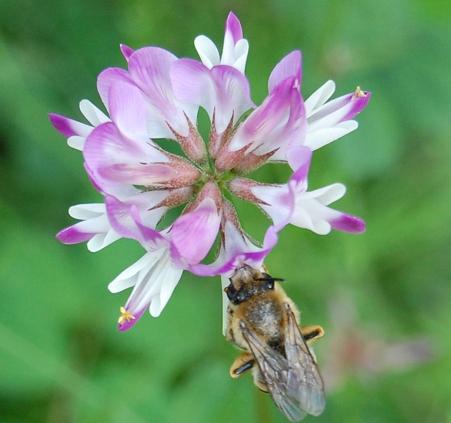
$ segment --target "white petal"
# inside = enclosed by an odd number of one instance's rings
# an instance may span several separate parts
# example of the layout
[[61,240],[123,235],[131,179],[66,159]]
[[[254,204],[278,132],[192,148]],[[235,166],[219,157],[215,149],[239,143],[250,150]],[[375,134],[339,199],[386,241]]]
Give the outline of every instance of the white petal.
[[90,252],[97,252],[111,244],[122,237],[112,229],[107,232],[97,234],[88,241],[87,247]]
[[307,229],[308,229],[320,235],[327,235],[331,230],[331,226],[326,219],[328,208],[324,206],[314,199],[304,199],[301,201],[297,202],[295,209],[290,221],[293,225]]
[[91,218],[77,223],[77,227],[81,232],[90,233],[98,233],[107,232],[111,227],[107,218],[106,215],[99,215],[101,216]]
[[110,119],[98,108],[90,101],[84,98],[79,105],[80,110],[85,117],[94,127],[102,123],[108,122]]
[[203,64],[209,68],[210,68],[220,63],[220,59],[218,50],[216,46],[209,38],[204,35],[200,35],[195,38],[194,43],[196,49]]
[[70,147],[80,151],[82,151],[86,140],[86,137],[84,137],[75,135],[73,136],[72,136],[67,139],[67,143]]
[[86,204],[81,204],[70,207],[68,212],[70,216],[76,219],[81,220],[85,220],[105,214],[106,209],[104,203],[88,203]]
[[159,316],[169,300],[183,273],[183,269],[172,266],[167,268],[164,277],[164,282],[161,287],[161,290],[159,295],[152,298],[151,303],[149,309],[150,314],[154,317],[158,317]]
[[235,68],[244,74],[245,72],[246,63],[249,49],[249,44],[247,40],[245,39],[240,39],[235,46],[235,59],[233,65]]
[[151,267],[155,263],[156,259],[162,255],[163,251],[161,249],[151,253],[147,253],[136,262],[132,265],[119,274],[108,286],[109,292],[116,293],[135,285],[137,281],[140,271],[147,268]]
[[344,196],[346,192],[346,188],[343,184],[339,183],[336,183],[329,185],[313,191],[309,192],[303,194],[303,198],[311,198],[316,200],[324,205],[328,205],[338,200]]
[[309,124],[308,128],[305,141],[305,145],[314,151],[340,138],[358,128],[358,122],[351,120],[342,122],[331,127],[319,128],[315,130],[309,130]]
[[307,117],[309,117],[317,108],[321,106],[332,96],[335,91],[335,81],[329,80],[324,84],[311,95],[304,103]]

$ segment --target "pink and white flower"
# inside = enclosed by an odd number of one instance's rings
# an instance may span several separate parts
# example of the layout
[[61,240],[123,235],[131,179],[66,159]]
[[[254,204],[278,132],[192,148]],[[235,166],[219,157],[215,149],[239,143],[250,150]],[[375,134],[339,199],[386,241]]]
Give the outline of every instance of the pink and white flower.
[[[156,318],[167,303],[184,271],[203,276],[220,275],[224,282],[243,263],[259,268],[276,243],[279,231],[289,224],[327,235],[332,229],[356,233],[364,231],[364,222],[358,218],[333,209],[329,205],[343,196],[346,190],[341,183],[310,191],[306,188],[312,152],[357,128],[354,118],[368,103],[371,94],[359,89],[329,102],[336,85],[329,81],[304,102],[301,92],[301,52],[296,50],[286,56],[277,64],[269,77],[267,98],[257,107],[252,101],[249,82],[244,74],[249,42],[244,39],[240,22],[232,12],[227,18],[222,56],[211,40],[204,36],[197,37],[194,43],[202,60],[182,59],[159,47],[145,47],[137,50],[120,45],[129,69],[109,68],[100,73],[96,84],[109,117],[85,100],[80,104],[90,126],[56,114],[50,114],[51,123],[68,138],[68,144],[82,151],[85,169],[94,187],[104,198],[104,203],[79,205],[70,208],[69,215],[81,221],[59,232],[57,237],[61,242],[69,244],[87,241],[89,251],[97,251],[121,238],[130,238],[141,244],[146,252],[139,260],[117,276],[109,285],[111,293],[133,288],[119,318],[119,330],[132,328],[147,309]],[[261,245],[256,245],[244,230],[229,194],[253,203],[262,209],[271,220]],[[248,173],[272,160],[289,164],[292,174],[286,184],[264,184],[249,178]],[[197,128],[198,108],[207,110],[211,126],[208,142],[204,141]],[[167,211],[185,205],[182,212],[171,224],[164,219]],[[179,144],[184,156],[170,153],[164,147],[174,142]],[[210,252],[218,250],[216,259],[205,261]]]

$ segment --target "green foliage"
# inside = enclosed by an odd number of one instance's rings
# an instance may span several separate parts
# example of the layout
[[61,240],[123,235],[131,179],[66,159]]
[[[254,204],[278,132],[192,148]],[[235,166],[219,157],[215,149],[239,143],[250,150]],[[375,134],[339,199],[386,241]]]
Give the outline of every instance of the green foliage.
[[[308,95],[329,77],[337,81],[338,95],[353,90],[357,84],[374,92],[371,104],[359,119],[360,130],[315,154],[310,183],[313,188],[339,180],[347,184],[350,193],[338,206],[365,218],[369,229],[363,237],[337,233],[324,237],[288,227],[267,263],[273,274],[287,278],[287,290],[302,310],[305,322],[323,324],[327,336],[316,348],[320,364],[325,367],[338,353],[332,339],[348,339],[349,330],[333,310],[346,308],[339,298],[346,297],[354,310],[353,326],[365,335],[388,345],[424,336],[431,344],[431,356],[425,363],[378,372],[341,363],[342,382],[328,393],[328,408],[316,422],[450,421],[451,378],[450,297],[451,135],[451,49],[451,7],[444,1],[273,0],[240,2],[200,2],[192,0],[70,1],[3,0],[0,4],[0,301],[0,421],[5,422],[187,422],[285,422],[266,396],[255,390],[248,376],[236,381],[229,379],[228,368],[236,353],[221,336],[221,298],[219,280],[185,276],[160,319],[145,316],[132,332],[121,334],[115,330],[115,319],[128,293],[109,295],[105,285],[143,253],[135,244],[124,240],[93,256],[84,246],[63,247],[54,240],[54,234],[70,222],[64,211],[72,204],[96,201],[97,196],[84,174],[80,154],[68,148],[47,120],[49,110],[78,117],[77,100],[88,97],[99,104],[94,78],[104,67],[124,65],[117,46],[122,42],[137,47],[148,44],[160,45],[182,56],[195,56],[192,38],[202,32],[221,42],[223,22],[230,7],[239,15],[251,45],[248,72],[256,102],[265,96],[267,77],[272,67],[289,49],[302,48],[304,56],[303,94]],[[254,220],[255,210],[239,202],[249,233],[261,236],[264,216]],[[270,166],[260,171],[263,178],[284,180],[285,172]]]

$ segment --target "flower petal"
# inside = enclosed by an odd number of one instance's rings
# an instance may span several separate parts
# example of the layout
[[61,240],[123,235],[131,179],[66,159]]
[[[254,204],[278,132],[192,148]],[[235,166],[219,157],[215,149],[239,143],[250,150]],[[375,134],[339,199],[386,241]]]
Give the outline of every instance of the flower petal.
[[294,78],[300,85],[301,79],[301,53],[299,50],[295,50],[284,57],[274,68],[269,78],[268,83],[268,92],[272,92],[279,84],[288,78]]
[[59,232],[56,237],[61,243],[71,245],[69,244],[74,244],[81,243],[87,241],[93,237],[96,233],[82,231],[77,227],[77,223],[64,229]]
[[346,232],[355,233],[361,233],[365,231],[366,226],[364,221],[358,217],[350,215],[344,213],[340,213],[340,214],[330,220],[330,223],[333,229]]
[[86,139],[85,137],[79,136],[71,136],[67,139],[67,143],[70,147],[75,149],[81,151],[83,150]]
[[67,137],[77,136],[81,136],[86,137],[92,131],[92,127],[61,115],[53,113],[49,113],[49,119],[53,126],[57,130],[62,134]]
[[132,81],[127,71],[124,70],[124,69],[112,67],[106,69],[99,74],[97,80],[97,89],[104,105],[108,110],[109,104],[109,95],[110,89],[112,84],[121,81],[130,83]]
[[222,133],[226,128],[232,119],[235,123],[244,112],[253,107],[253,103],[250,98],[249,84],[245,76],[233,67],[222,65],[215,66],[210,70],[204,65],[192,59],[180,59],[174,63],[171,69],[171,78],[175,94],[181,101],[194,104],[202,107],[207,111],[212,121],[214,116],[215,126],[218,133]]
[[314,151],[340,138],[358,128],[358,123],[354,120],[346,120],[348,121],[341,122],[333,126],[321,128],[314,130],[308,130],[306,134],[305,141],[305,145]]
[[359,88],[354,92],[335,99],[327,103],[320,107],[316,108],[314,112],[308,117],[308,130],[311,131],[321,128],[327,128],[348,120],[352,119],[366,107],[371,97],[371,93],[362,91]]
[[83,153],[91,177],[94,181],[96,185],[100,187],[102,191],[112,194],[112,189],[116,186],[126,184],[130,184],[145,185],[143,178],[147,175],[152,163],[161,163],[162,167],[168,160],[166,155],[147,143],[138,143],[124,137],[113,123],[106,123],[96,127],[87,139]]
[[305,114],[302,99],[296,84],[294,78],[288,78],[277,86],[269,95],[265,100],[245,121],[238,129],[230,144],[230,150],[235,151],[247,146],[249,151],[261,155],[282,147],[288,147],[293,141],[301,139],[305,130]]
[[127,45],[123,44],[120,44],[120,48],[121,52],[126,60],[128,61],[130,57],[134,52],[134,49],[133,49]]
[[167,209],[163,206],[156,209],[148,210],[148,207],[153,204],[149,202],[148,206],[141,213],[136,205],[122,202],[112,196],[107,196],[105,200],[108,217],[110,223],[117,233],[124,237],[137,240],[149,249],[157,249],[153,243],[157,240],[163,240],[162,236],[155,228],[157,224]]
[[145,47],[134,52],[129,60],[129,69],[130,75],[135,83],[146,95],[153,107],[153,112],[156,117],[158,116],[160,125],[159,130],[165,127],[165,133],[160,133],[156,134],[149,132],[150,138],[164,137],[173,138],[172,132],[167,125],[166,122],[178,133],[183,136],[187,135],[189,131],[188,124],[185,115],[186,114],[190,120],[195,122],[197,113],[197,108],[182,104],[176,99],[171,85],[170,74],[171,65],[177,60],[177,57],[171,53],[163,49],[155,47]]
[[137,262],[124,271],[110,283],[108,288],[112,292],[117,292],[133,286],[133,290],[124,308],[124,312],[119,321],[118,327],[120,331],[125,331],[133,327],[143,314],[148,307],[151,313],[155,317],[161,313],[180,278],[183,270],[174,266],[170,259],[168,249],[162,248],[155,251],[147,253]]
[[200,276],[206,276],[223,275],[230,276],[241,264],[247,264],[256,268],[260,267],[266,257],[271,251],[278,241],[277,230],[273,225],[269,227],[265,235],[263,247],[259,248],[254,245],[248,240],[244,239],[243,236],[235,226],[231,222],[227,222],[224,229],[225,237],[229,244],[225,252],[219,256],[218,260],[211,264],[196,264],[189,266],[189,270],[193,273]]
[[102,203],[90,203],[86,204],[81,204],[69,207],[69,215],[74,218],[80,220],[86,220],[92,218],[97,217],[105,213],[105,205]]
[[142,93],[134,84],[118,81],[111,84],[109,95],[109,109],[111,118],[123,135],[136,140],[140,140],[145,141],[149,138],[147,125],[150,119],[149,112],[149,108]]
[[239,20],[233,12],[230,12],[226,21],[223,48],[221,58],[221,64],[233,65],[237,58],[235,52],[235,46],[243,37],[241,25]]
[[307,117],[311,116],[311,114],[324,104],[333,94],[336,88],[335,82],[331,80],[328,80],[307,99],[305,101],[305,106]]
[[198,263],[205,257],[215,241],[219,229],[220,219],[216,204],[211,198],[205,198],[194,211],[185,214],[179,217],[174,223],[170,232],[170,236],[173,246],[182,259],[189,263]]
[[210,68],[220,63],[220,59],[218,50],[216,46],[209,38],[204,35],[200,35],[195,38],[194,43],[196,49],[202,62],[206,67]]
[[81,112],[89,122],[94,127],[98,125],[109,121],[110,119],[98,108],[90,101],[86,99],[80,100],[79,107]]

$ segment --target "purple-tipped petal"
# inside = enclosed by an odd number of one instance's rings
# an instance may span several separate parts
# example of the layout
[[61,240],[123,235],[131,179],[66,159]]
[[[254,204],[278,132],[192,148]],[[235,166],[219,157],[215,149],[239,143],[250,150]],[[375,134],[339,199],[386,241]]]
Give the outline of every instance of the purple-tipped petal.
[[49,119],[53,126],[58,131],[66,137],[79,136],[86,137],[92,131],[92,127],[90,126],[55,113],[49,113]]
[[371,97],[371,93],[363,91],[358,87],[355,92],[342,96],[331,101],[316,109],[308,118],[308,124],[309,132],[319,129],[332,127],[342,122],[352,119],[366,107]]
[[176,266],[171,262],[167,248],[161,248],[155,251],[147,252],[144,256],[131,266],[126,269],[111,282],[108,287],[111,292],[118,292],[133,287],[133,289],[125,305],[120,310],[120,315],[118,323],[119,330],[124,331],[129,329],[134,326],[143,315],[146,309],[149,309],[151,315],[157,317],[167,303],[182,274],[183,269]]
[[127,45],[123,44],[120,44],[120,48],[121,52],[126,60],[128,61],[130,57],[134,52],[134,49],[133,49]]
[[229,12],[226,22],[225,28],[225,32],[230,34],[235,44],[241,39],[243,38],[243,34],[241,24],[239,20],[236,15],[232,12]]
[[294,78],[296,82],[297,80],[299,87],[301,82],[301,60],[302,58],[300,50],[295,50],[284,57],[274,68],[269,78],[268,83],[268,92],[272,92],[279,84],[288,78]]
[[122,332],[128,331],[130,329],[138,322],[145,312],[147,310],[144,308],[140,310],[133,313],[133,314],[128,311],[125,311],[130,314],[121,322],[118,322],[118,330]]
[[74,244],[81,243],[87,241],[93,237],[96,233],[90,233],[84,232],[79,230],[77,226],[79,224],[75,224],[60,231],[56,236],[56,237],[61,243],[69,245]]
[[329,222],[333,229],[346,232],[355,233],[362,233],[366,230],[366,226],[364,221],[358,217],[342,213],[341,215],[329,221]]

